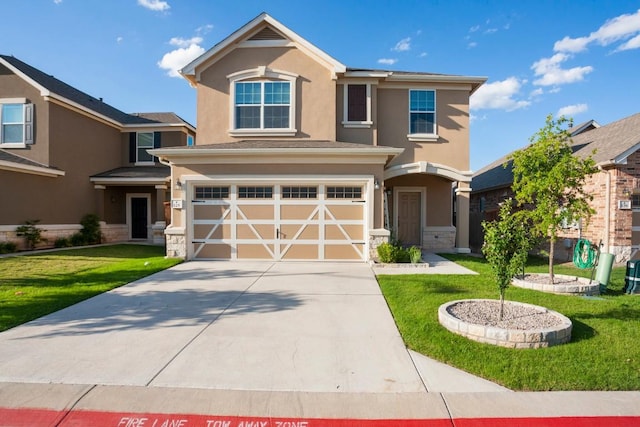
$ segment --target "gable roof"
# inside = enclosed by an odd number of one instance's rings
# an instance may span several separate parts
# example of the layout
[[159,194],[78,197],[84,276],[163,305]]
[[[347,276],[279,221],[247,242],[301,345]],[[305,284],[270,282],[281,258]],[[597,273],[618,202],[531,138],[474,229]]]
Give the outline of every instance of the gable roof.
[[[592,156],[597,165],[604,167],[624,163],[627,157],[640,148],[640,112],[603,126],[592,120],[574,126],[568,130],[571,135],[575,155],[582,157]],[[512,153],[501,158],[482,168],[474,174],[472,182],[472,193],[510,186],[513,182],[512,161],[508,159]],[[506,167],[502,166],[506,163]]]
[[237,30],[187,65],[181,69],[180,73],[194,85],[198,79],[196,69],[202,65],[213,60],[218,56],[222,57],[226,48],[232,45],[257,46],[295,46],[329,68],[335,73],[341,73],[346,71],[346,67],[341,63],[300,36],[269,15],[264,12]]
[[13,56],[0,55],[0,64],[6,67],[15,74],[40,91],[41,96],[55,99],[71,106],[85,110],[118,126],[125,127],[129,125],[183,124],[194,127],[173,113],[146,113],[128,114],[106,103],[100,98],[96,98],[18,59]]

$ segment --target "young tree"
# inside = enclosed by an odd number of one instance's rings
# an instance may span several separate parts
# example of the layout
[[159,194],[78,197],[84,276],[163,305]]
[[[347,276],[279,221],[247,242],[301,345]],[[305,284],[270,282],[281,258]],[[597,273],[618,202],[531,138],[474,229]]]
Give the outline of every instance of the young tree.
[[503,319],[505,292],[514,277],[526,261],[528,252],[531,248],[532,239],[528,231],[529,228],[526,219],[520,212],[512,214],[512,199],[507,199],[501,206],[498,219],[494,221],[484,221],[482,224],[485,234],[482,251],[490,266],[500,291],[500,320]]
[[570,135],[565,125],[572,126],[572,120],[564,117],[554,120],[552,115],[548,115],[544,127],[530,138],[531,145],[512,154],[514,179],[512,188],[519,206],[527,206],[534,230],[540,236],[545,236],[549,241],[550,246],[549,257],[549,273],[551,282],[554,283],[553,267],[554,263],[554,247],[563,223],[572,223],[581,219],[587,220],[594,212],[589,203],[592,199],[592,195],[585,193],[583,188],[587,177],[598,171],[591,154],[586,158],[579,158],[573,155]]

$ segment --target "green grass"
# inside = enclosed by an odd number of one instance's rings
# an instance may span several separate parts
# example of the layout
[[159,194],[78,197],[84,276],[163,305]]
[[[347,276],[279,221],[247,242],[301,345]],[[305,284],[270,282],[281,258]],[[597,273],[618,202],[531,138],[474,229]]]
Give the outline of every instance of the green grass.
[[164,247],[142,245],[118,245],[55,251],[0,259],[0,332],[58,310],[179,263],[178,259],[164,259]]
[[[640,296],[623,295],[625,267],[614,267],[607,292],[599,298],[555,295],[511,286],[507,290],[505,299],[539,305],[560,312],[573,321],[572,339],[570,343],[550,348],[519,350],[478,343],[448,331],[438,323],[437,309],[442,303],[458,299],[483,298],[499,299],[499,292],[491,277],[489,267],[483,259],[459,255],[444,255],[448,258],[481,274],[477,276],[465,275],[419,275],[379,276],[378,280],[402,335],[409,348],[428,356],[515,390],[539,391],[558,390],[640,390]],[[589,277],[591,270],[581,270],[564,263],[554,269],[555,273]],[[526,272],[548,272],[547,260],[533,259]]]

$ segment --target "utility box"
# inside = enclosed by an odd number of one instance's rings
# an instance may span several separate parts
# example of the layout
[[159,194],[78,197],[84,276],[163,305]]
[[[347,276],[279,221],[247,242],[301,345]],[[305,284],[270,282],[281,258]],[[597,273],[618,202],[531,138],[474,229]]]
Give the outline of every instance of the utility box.
[[640,293],[640,261],[628,261],[626,265],[625,281],[625,285],[623,291],[628,294],[635,294]]

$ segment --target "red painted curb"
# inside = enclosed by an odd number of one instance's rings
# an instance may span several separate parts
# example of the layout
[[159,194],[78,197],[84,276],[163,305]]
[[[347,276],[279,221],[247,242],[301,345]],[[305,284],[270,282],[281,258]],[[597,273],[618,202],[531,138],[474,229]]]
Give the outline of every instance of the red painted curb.
[[0,425],[4,427],[147,427],[390,427],[537,427],[640,427],[640,416],[569,417],[538,417],[474,418],[442,419],[354,419],[254,417],[180,414],[138,413],[126,413],[99,411],[86,411],[76,410],[71,412],[28,408],[0,408]]

